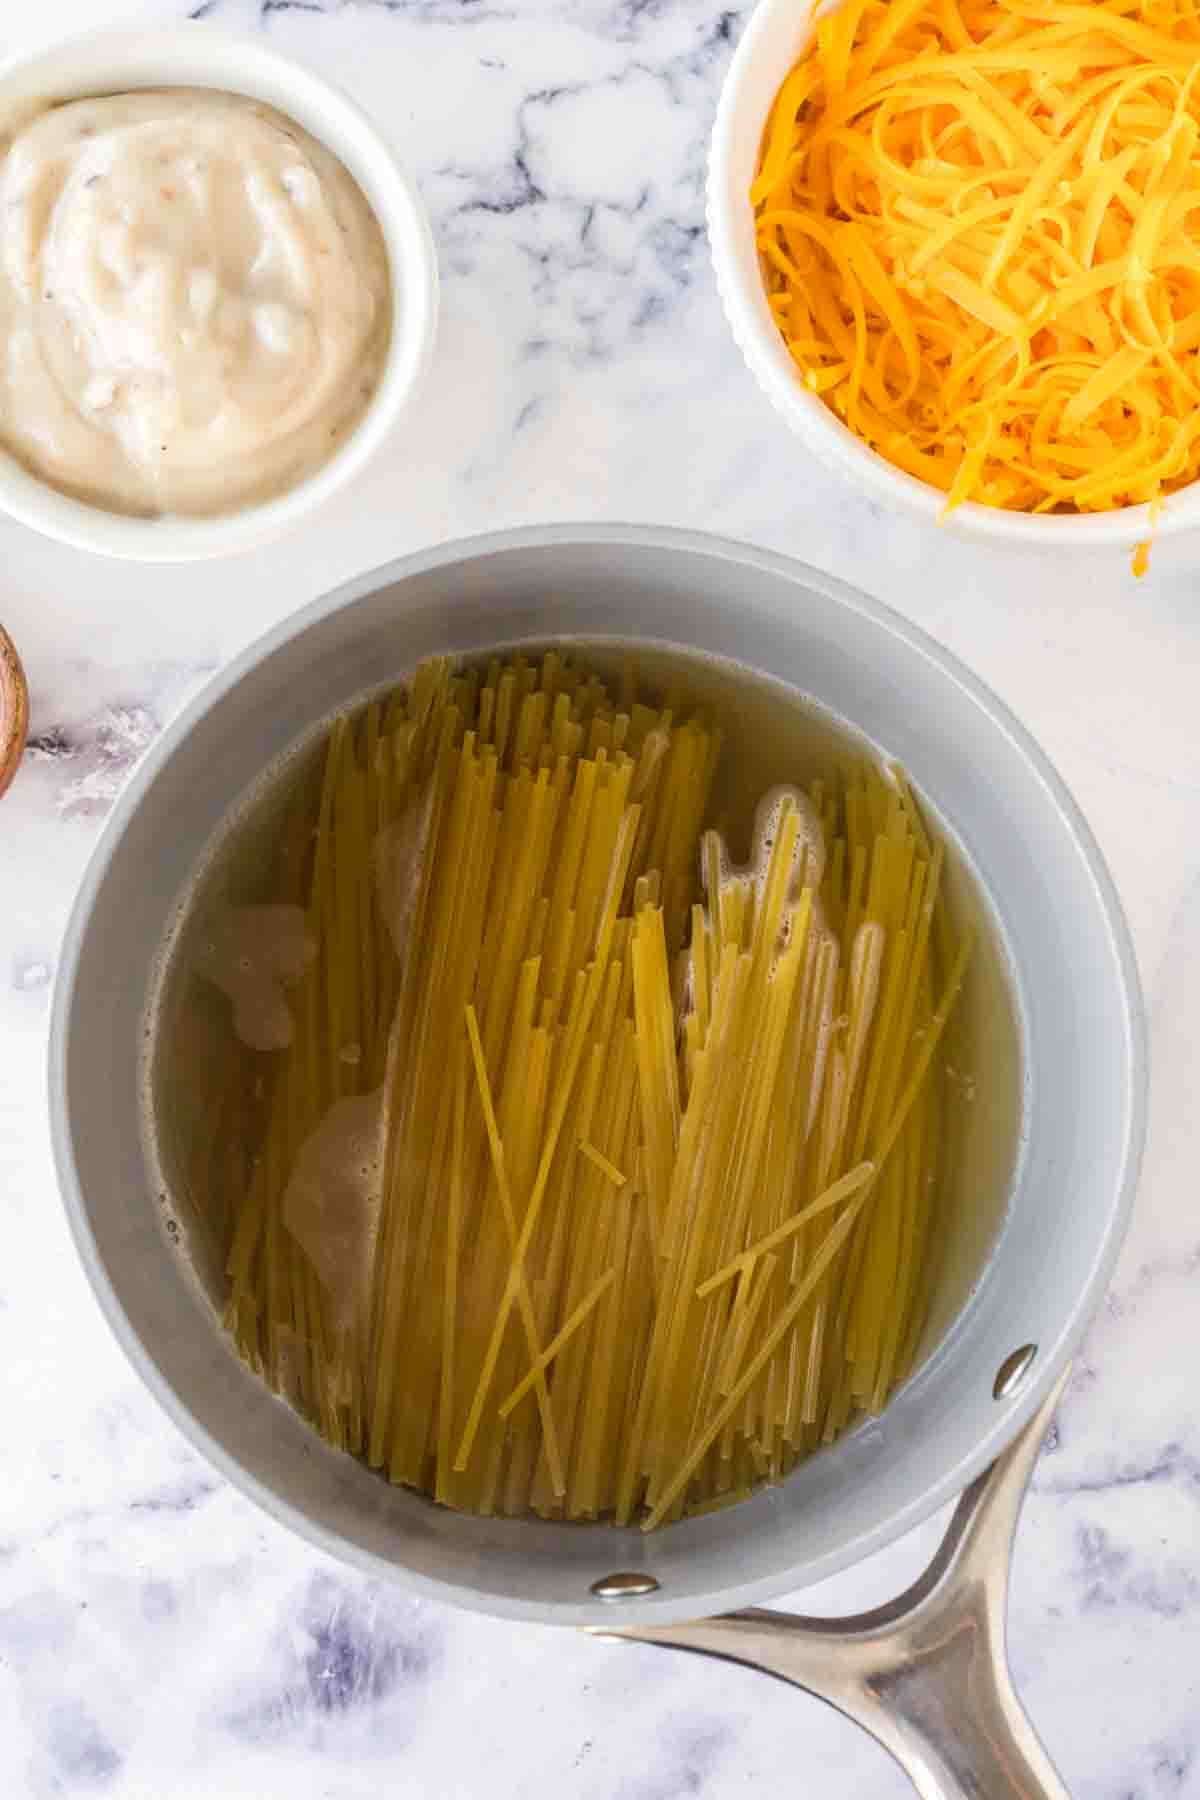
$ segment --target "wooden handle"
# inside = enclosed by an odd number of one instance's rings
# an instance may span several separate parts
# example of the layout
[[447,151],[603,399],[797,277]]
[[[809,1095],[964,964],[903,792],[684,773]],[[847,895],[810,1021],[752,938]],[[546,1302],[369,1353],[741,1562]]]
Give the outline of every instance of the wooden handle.
[[15,774],[25,745],[28,728],[28,689],[21,663],[11,639],[0,626],[0,797],[4,794]]

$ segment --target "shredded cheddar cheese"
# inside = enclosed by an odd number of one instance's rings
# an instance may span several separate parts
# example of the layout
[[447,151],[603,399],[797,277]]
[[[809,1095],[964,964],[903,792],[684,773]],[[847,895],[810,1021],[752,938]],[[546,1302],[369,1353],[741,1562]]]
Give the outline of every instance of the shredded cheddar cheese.
[[780,88],[766,127],[752,198],[760,260],[772,313],[807,386],[879,454],[947,494],[947,511],[965,500],[1030,512],[1096,512],[1146,501],[1153,504],[1200,474],[1200,5],[1193,0],[848,0],[819,18],[813,43]]

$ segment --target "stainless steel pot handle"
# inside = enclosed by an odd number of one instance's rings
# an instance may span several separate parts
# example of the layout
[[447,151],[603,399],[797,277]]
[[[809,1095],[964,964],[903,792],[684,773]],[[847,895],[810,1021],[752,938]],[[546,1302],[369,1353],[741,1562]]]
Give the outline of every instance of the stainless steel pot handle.
[[677,1627],[618,1629],[614,1635],[744,1663],[794,1684],[833,1705],[871,1733],[899,1762],[924,1800],[1069,1800],[1068,1794],[1014,1692],[1006,1658],[1005,1631],[1010,1556],[1015,1527],[1029,1477],[1066,1378],[1066,1374],[1011,1446],[962,1495],[944,1539],[929,1568],[907,1591],[885,1606],[854,1617],[828,1621],[754,1609]]

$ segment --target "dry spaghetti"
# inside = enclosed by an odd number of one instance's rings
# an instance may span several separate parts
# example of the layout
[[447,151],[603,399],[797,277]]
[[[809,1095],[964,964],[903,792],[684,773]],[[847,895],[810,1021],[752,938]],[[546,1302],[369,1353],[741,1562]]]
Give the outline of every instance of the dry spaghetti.
[[[963,978],[969,944],[955,941],[942,894],[942,864],[901,775],[862,761],[803,790],[777,789],[759,806],[750,865],[734,868],[722,839],[704,827],[721,740],[712,723],[672,705],[644,706],[553,653],[462,671],[431,663],[403,690],[334,725],[311,817],[298,802],[283,834],[288,897],[303,901],[315,954],[294,992],[294,1040],[274,1057],[260,1156],[225,1228],[231,1326],[242,1354],[335,1445],[449,1506],[479,1512],[658,1524],[738,1498],[884,1402],[916,1356],[931,1283],[942,1132],[938,1045]],[[309,1154],[321,1134],[349,1132],[362,1177],[376,1169],[373,1203],[352,1182],[312,1196],[331,1160]]]

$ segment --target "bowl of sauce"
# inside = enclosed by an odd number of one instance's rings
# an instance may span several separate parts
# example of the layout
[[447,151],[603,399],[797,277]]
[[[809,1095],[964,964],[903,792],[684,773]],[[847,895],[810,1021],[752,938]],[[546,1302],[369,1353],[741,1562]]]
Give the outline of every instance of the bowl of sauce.
[[99,32],[6,69],[0,85],[0,505],[23,522],[80,547],[139,560],[190,560],[249,548],[290,528],[359,472],[411,399],[431,354],[438,282],[431,233],[415,186],[357,105],[303,67],[261,45],[194,22],[161,30]]

